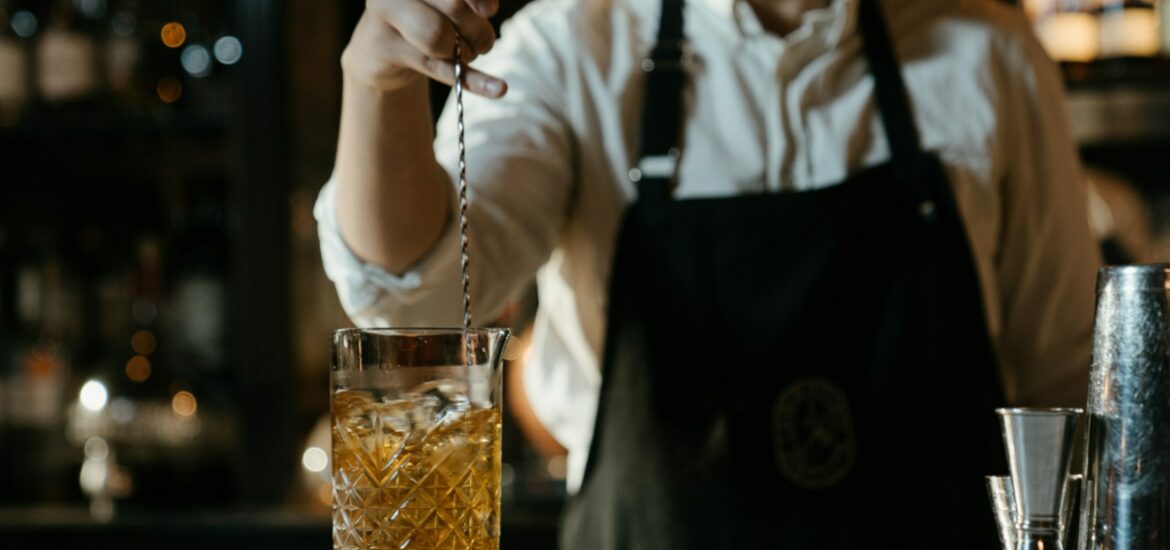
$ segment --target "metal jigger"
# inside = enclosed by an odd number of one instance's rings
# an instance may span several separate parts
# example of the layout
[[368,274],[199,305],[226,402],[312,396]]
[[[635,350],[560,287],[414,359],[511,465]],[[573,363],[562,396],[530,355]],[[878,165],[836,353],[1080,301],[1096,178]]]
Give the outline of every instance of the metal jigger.
[[[1002,550],[1016,550],[1017,537],[1016,533],[1015,518],[1017,508],[1010,476],[986,476],[985,480],[1000,541]],[[1083,475],[1075,474],[1067,477],[1062,514],[1065,526],[1065,530],[1062,541],[1067,548],[1071,541],[1076,544],[1071,537],[1077,522],[1079,496],[1083,479]]]
[[996,410],[1001,419],[1016,505],[1015,516],[1016,550],[1063,550],[1064,516],[1064,502],[1077,420],[1082,411],[1078,409],[1043,409],[1012,408]]
[[1015,550],[1017,542],[1015,524],[1016,505],[1010,476],[987,476],[985,479],[1000,542],[1003,550]]

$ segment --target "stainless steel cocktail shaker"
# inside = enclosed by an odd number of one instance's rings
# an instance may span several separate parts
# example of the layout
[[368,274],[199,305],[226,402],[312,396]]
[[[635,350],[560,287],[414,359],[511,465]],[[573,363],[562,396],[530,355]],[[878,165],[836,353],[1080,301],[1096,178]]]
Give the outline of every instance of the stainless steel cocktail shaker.
[[1091,380],[1087,411],[1088,419],[1079,549],[1084,550],[1170,550],[1170,265],[1133,265],[1102,268],[1098,277]]

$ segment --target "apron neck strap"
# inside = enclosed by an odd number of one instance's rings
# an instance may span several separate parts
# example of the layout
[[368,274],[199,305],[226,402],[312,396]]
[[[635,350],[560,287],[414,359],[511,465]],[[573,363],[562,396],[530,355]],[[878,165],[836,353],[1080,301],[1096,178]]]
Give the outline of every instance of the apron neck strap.
[[887,139],[890,145],[891,155],[895,168],[916,162],[923,154],[915,121],[909,102],[907,90],[902,76],[901,67],[895,52],[885,16],[878,0],[859,0],[859,22],[864,48],[864,54],[874,79],[874,94]]
[[679,156],[679,139],[682,114],[682,92],[690,59],[690,48],[684,36],[683,0],[663,0],[656,44],[648,56],[641,61],[641,70],[647,74],[642,113],[641,140],[637,164],[629,169],[628,178],[638,186],[640,195],[650,188],[668,193],[676,174]]
[[[690,49],[684,34],[684,0],[663,0],[656,45],[641,63],[641,68],[646,74],[646,84],[643,102],[640,147],[636,165],[628,170],[629,179],[636,184],[640,196],[669,196],[677,170],[679,155],[682,93],[691,59]],[[859,0],[859,26],[863,39],[864,53],[875,83],[875,98],[891,152],[893,167],[900,180],[919,180],[924,155],[901,70],[879,0]]]

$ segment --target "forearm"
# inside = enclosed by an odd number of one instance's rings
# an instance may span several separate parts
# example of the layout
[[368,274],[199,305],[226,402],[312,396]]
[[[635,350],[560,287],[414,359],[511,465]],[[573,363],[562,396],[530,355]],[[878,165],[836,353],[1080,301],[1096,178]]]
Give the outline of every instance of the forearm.
[[450,179],[435,160],[427,81],[419,77],[415,83],[394,91],[384,92],[348,79],[344,84],[339,143],[335,170],[337,219],[340,232],[346,243],[357,256],[395,273],[404,271],[423,257],[440,237],[448,216]]

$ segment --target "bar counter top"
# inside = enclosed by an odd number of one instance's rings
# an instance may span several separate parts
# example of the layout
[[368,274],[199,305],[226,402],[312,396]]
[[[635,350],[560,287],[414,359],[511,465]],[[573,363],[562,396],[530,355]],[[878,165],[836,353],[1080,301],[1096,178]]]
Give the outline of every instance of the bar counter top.
[[[139,510],[120,512],[109,522],[95,522],[85,508],[47,507],[0,508],[0,546],[25,550],[45,549],[92,550],[137,548],[179,550],[252,550],[274,548],[285,550],[322,550],[330,547],[330,519],[326,516],[283,511],[185,512],[154,512]],[[502,546],[510,550],[541,550],[555,548],[555,532],[556,510],[506,510],[502,512]]]

